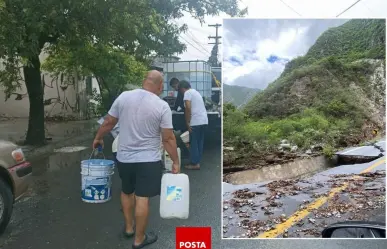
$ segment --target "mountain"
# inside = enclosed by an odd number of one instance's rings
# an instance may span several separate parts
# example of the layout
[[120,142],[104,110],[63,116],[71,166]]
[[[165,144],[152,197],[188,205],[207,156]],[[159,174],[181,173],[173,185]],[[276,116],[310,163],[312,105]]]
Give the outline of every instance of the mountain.
[[223,101],[226,103],[231,103],[237,107],[241,107],[247,103],[257,92],[261,91],[261,90],[253,88],[223,84]]
[[[333,157],[338,150],[378,139],[385,136],[386,105],[385,34],[385,20],[368,20],[351,20],[341,26],[329,29],[320,36],[304,56],[296,58],[287,63],[281,75],[264,90],[254,95],[243,108],[237,109],[227,106],[223,110],[223,145],[234,148],[223,155],[223,167],[231,172],[243,168],[260,168],[270,164],[283,164],[305,154],[316,155],[323,154],[328,157]],[[291,144],[286,148],[281,144]]]
[[311,108],[317,110],[325,115],[339,119],[347,119],[358,121],[354,126],[361,125],[367,120],[384,130],[385,118],[385,38],[385,20],[379,19],[366,19],[364,20],[351,20],[340,26],[329,29],[320,36],[305,56],[296,58],[286,64],[285,69],[279,78],[272,83],[263,91],[257,94],[245,105],[244,110],[251,118],[285,118]]
[[385,20],[381,19],[361,19],[349,21],[339,27],[331,28],[326,31],[319,37],[315,43],[309,50],[305,56],[298,57],[287,64],[283,74],[284,75],[297,68],[312,64],[325,57],[334,56],[341,59],[353,61],[357,59],[367,58],[372,59],[385,59]]

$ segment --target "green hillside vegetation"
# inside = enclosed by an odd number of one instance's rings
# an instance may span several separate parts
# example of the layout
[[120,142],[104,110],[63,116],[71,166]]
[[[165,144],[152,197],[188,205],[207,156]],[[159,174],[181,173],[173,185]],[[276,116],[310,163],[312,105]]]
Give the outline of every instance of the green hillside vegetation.
[[369,20],[360,19],[362,20],[352,20],[338,27],[328,29],[327,31],[323,33],[312,47],[311,47],[306,55],[297,58],[288,63],[282,75],[288,74],[290,72],[295,69],[303,66],[312,64],[325,57],[333,56],[346,61],[353,61],[365,58],[372,59],[384,59],[385,55],[385,20],[381,19]]
[[247,103],[256,93],[260,91],[259,89],[232,85],[223,84],[223,98],[225,103],[231,103],[237,107],[241,107]]
[[373,129],[384,130],[385,118],[385,20],[352,20],[339,27],[330,29],[323,33],[305,56],[297,58],[288,63],[282,75],[266,89],[255,96],[242,110],[238,110],[229,105],[224,107],[224,138],[236,145],[250,146],[254,144],[255,150],[263,152],[277,147],[281,139],[286,139],[302,148],[306,148],[316,144],[322,144],[326,154],[331,154],[334,149],[359,143],[368,138],[364,131],[365,123],[368,130]]

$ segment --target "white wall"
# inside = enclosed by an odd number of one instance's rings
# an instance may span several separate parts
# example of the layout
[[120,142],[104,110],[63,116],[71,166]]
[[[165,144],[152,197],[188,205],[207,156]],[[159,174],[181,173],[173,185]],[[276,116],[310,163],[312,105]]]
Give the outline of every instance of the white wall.
[[[81,119],[85,117],[87,98],[85,93],[86,87],[85,79],[71,76],[60,75],[59,77],[53,77],[46,72],[42,72],[41,77],[44,84],[45,113],[47,117],[52,117],[57,116],[68,117],[70,116],[77,119]],[[5,97],[4,89],[0,87],[0,116],[27,118],[29,115],[29,100],[25,84],[23,83],[20,88],[13,92],[8,100],[5,102]],[[47,56],[46,54],[41,54],[40,58],[42,63]]]

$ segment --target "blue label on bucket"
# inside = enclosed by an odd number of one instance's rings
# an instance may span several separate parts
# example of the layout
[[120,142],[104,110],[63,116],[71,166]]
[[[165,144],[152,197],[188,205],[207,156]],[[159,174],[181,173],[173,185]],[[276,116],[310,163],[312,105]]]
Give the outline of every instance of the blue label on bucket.
[[90,201],[100,201],[107,200],[110,198],[111,192],[110,181],[109,177],[104,177],[106,178],[97,178],[90,180],[83,179],[82,184],[82,199]]
[[94,201],[107,200],[110,196],[110,187],[106,186],[89,186],[83,191],[82,192],[82,198],[86,200],[96,200]]

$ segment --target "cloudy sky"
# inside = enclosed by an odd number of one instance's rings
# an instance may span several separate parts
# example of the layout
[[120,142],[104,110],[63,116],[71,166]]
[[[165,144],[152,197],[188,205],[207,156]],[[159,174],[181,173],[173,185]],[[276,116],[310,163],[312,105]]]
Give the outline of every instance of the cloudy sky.
[[280,75],[288,61],[298,56],[304,55],[320,35],[329,28],[340,25],[347,21],[343,19],[316,19],[312,20],[278,19],[274,20],[254,19],[226,19],[223,24],[224,29],[223,64],[223,83],[263,89]]
[[[249,7],[249,13],[247,17],[252,18],[333,18],[357,1],[355,0],[265,0],[241,0],[240,7]],[[188,14],[175,22],[180,23],[185,23],[189,26],[189,31],[181,36],[181,41],[185,43],[188,47],[187,51],[180,55],[182,60],[207,60],[213,47],[207,43],[211,41],[207,37],[215,35],[215,28],[208,27],[208,24],[222,23],[223,18],[229,17],[224,14],[214,17],[206,17],[206,23],[202,25]],[[340,16],[342,18],[386,18],[385,10],[387,9],[387,0],[362,0],[352,8]],[[282,35],[289,39],[293,35],[290,31]],[[308,32],[308,29],[299,28],[297,32]],[[223,32],[222,27],[219,31],[220,36],[225,36]],[[229,78],[235,78],[235,75],[229,76]],[[227,43],[224,39],[222,42]],[[222,54],[219,58],[222,59]],[[268,45],[270,42],[266,42]],[[222,44],[220,48],[222,50]]]

